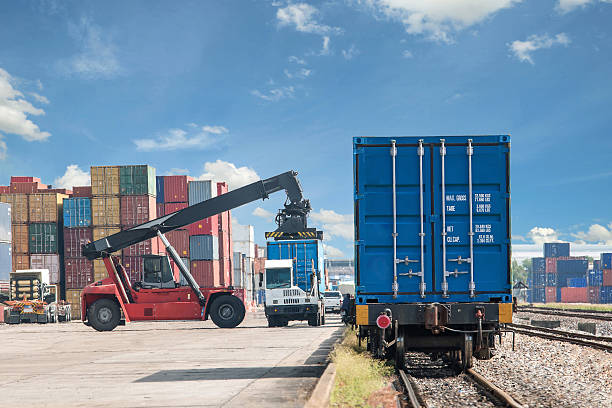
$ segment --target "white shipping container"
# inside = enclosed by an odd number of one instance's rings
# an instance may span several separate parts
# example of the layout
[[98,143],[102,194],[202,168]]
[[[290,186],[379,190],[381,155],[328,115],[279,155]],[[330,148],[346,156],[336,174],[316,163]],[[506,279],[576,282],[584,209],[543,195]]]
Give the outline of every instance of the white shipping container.
[[0,203],[0,242],[12,242],[11,225],[12,221],[11,214],[11,205],[7,203]]
[[55,254],[31,254],[30,259],[30,264],[32,269],[47,269],[49,272],[49,284],[60,284],[60,268],[59,255]]

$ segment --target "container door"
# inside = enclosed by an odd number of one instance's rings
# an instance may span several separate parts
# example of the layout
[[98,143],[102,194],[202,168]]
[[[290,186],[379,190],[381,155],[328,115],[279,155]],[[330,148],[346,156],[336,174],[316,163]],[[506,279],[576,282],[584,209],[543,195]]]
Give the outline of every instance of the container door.
[[443,298],[450,298],[461,301],[468,301],[475,298],[479,292],[496,293],[503,284],[499,271],[509,268],[503,261],[508,259],[508,247],[507,200],[508,196],[504,145],[492,145],[460,143],[454,142],[450,144],[432,144],[433,154],[433,171],[435,186],[433,193],[434,212],[433,223],[435,250],[435,292],[441,292]]

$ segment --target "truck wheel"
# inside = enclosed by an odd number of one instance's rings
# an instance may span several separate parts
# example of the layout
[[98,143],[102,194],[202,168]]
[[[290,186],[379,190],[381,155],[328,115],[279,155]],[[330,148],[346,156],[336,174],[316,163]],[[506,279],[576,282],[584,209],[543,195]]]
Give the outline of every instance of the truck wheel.
[[216,325],[221,328],[233,328],[239,325],[243,320],[245,316],[245,307],[241,300],[234,296],[230,295],[224,295],[216,298],[211,305],[210,314],[211,318]]
[[120,318],[120,310],[118,304],[113,300],[107,298],[103,298],[96,301],[89,307],[88,314],[88,318],[92,327],[98,331],[111,331],[118,325]]
[[278,326],[276,318],[272,316],[271,316],[267,318],[268,322],[268,327],[276,327]]
[[308,318],[308,324],[309,326],[313,326],[315,327],[320,325],[320,315],[318,312],[317,314],[312,316]]

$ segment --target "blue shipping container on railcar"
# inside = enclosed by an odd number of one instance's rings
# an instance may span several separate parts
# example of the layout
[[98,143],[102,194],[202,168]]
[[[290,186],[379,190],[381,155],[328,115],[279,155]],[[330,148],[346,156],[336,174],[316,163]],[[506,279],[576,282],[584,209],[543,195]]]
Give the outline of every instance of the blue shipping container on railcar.
[[314,268],[319,278],[319,292],[323,293],[325,290],[324,252],[321,240],[312,239],[310,240],[267,241],[267,259],[272,260],[292,259],[294,272],[293,281],[294,285],[306,292],[310,291],[312,287],[310,276]]
[[[353,141],[354,163],[355,235],[355,251],[357,303],[456,302],[487,302],[491,300],[511,301],[510,255],[510,208],[509,159],[510,137],[506,135],[489,136],[405,137],[356,137]],[[394,182],[396,194],[395,205],[396,245],[394,250]],[[472,207],[472,224],[473,242],[470,241],[470,200]],[[394,298],[394,263],[397,275],[397,296]],[[473,296],[470,295],[470,278],[473,272]],[[470,160],[471,158],[472,192],[470,196]],[[395,140],[395,160],[392,155],[392,140]],[[424,296],[421,295],[421,278],[424,284]],[[444,295],[444,280],[448,287]],[[472,149],[467,148],[470,139]],[[422,269],[424,277],[418,276]],[[422,150],[418,145],[422,139]]]

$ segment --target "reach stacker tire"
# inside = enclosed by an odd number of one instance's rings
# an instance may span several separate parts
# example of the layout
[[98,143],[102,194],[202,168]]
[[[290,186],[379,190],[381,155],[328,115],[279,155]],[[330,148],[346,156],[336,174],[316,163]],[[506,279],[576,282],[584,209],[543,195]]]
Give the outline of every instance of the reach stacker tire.
[[88,316],[89,321],[92,327],[98,331],[111,331],[118,325],[121,316],[119,306],[114,300],[103,298],[96,301],[89,307]]
[[243,320],[245,316],[245,307],[241,300],[234,296],[230,295],[223,295],[215,299],[211,305],[210,316],[214,323],[221,328],[233,328],[239,325]]

